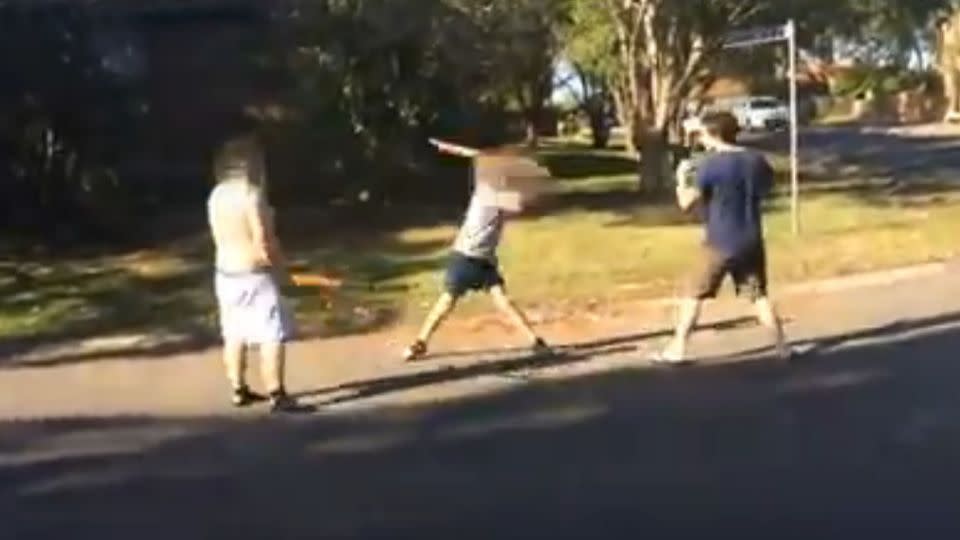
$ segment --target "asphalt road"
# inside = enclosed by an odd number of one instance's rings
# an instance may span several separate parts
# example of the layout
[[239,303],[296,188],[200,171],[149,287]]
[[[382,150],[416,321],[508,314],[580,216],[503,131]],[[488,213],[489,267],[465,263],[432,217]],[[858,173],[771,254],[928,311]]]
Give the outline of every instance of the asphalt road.
[[214,417],[111,416],[0,423],[0,538],[55,539],[420,538],[704,538],[708,537],[825,539],[874,538],[956,538],[960,528],[957,498],[960,448],[960,313],[942,313],[847,335],[788,367],[763,358],[666,372],[631,367],[577,378],[518,385],[509,390],[424,405],[387,407],[282,420],[254,416]]
[[[922,181],[953,182],[960,180],[956,174],[960,167],[960,137],[904,136],[882,128],[846,126],[842,127],[808,127],[801,130],[799,142],[802,170],[834,180],[851,179],[869,179],[908,182]],[[773,150],[785,151],[789,149],[789,140],[785,131],[773,134],[748,134],[743,137],[750,144]]]
[[[711,363],[681,371],[658,371],[627,365],[596,373],[503,386],[425,403],[389,403],[369,409],[322,410],[319,414],[289,419],[212,413],[61,415],[44,420],[0,421],[0,539],[178,539],[457,538],[762,538],[766,539],[957,538],[960,533],[960,284],[950,275],[856,293],[833,293],[833,304],[816,304],[793,331],[813,336],[818,348],[791,366],[761,358]],[[917,140],[836,128],[803,132],[804,160],[822,160],[827,168],[861,167],[902,180],[952,176],[960,164],[954,140]],[[108,368],[96,364],[86,367],[0,372],[0,391],[28,402],[32,392],[73,397],[84,388],[111,389],[101,378]],[[418,379],[404,374],[367,383],[376,394],[443,381],[443,373]],[[189,374],[176,365],[156,388],[160,391]],[[469,367],[450,377],[481,379],[497,372]],[[760,142],[776,146],[776,136]]]

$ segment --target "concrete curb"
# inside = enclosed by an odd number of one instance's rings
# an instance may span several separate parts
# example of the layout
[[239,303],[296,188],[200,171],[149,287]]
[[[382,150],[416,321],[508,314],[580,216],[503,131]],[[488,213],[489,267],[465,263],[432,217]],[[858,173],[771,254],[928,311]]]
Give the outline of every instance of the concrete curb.
[[938,262],[886,270],[855,274],[836,278],[792,284],[781,289],[780,295],[818,294],[822,293],[837,292],[846,290],[891,284],[908,280],[937,275],[946,273],[956,262]]
[[[950,270],[955,268],[960,269],[960,259],[923,264],[869,272],[851,274],[846,276],[788,284],[775,289],[773,293],[775,297],[785,297],[815,294],[835,293],[850,290],[893,284],[914,279],[945,274]],[[663,306],[675,303],[676,297],[662,297],[640,301],[639,303],[651,306]]]

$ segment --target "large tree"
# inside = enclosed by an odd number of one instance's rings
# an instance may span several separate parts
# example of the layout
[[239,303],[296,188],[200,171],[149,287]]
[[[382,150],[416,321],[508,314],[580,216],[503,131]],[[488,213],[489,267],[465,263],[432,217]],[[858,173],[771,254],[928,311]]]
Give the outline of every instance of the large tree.
[[846,0],[820,4],[825,0],[803,0],[807,4],[830,17],[825,19],[820,15],[799,13],[800,18],[808,18],[817,23],[812,29],[815,35],[830,35],[841,38],[860,59],[869,64],[895,65],[901,67],[915,66],[922,67],[926,57],[925,49],[934,39],[934,18],[949,2],[945,0]]
[[278,62],[288,68],[284,104],[289,113],[274,129],[281,154],[274,160],[292,193],[302,198],[309,191],[319,197],[360,196],[374,200],[435,194],[425,182],[411,183],[410,179],[426,180],[426,137],[462,134],[466,125],[481,131],[486,129],[484,115],[492,84],[482,61],[485,43],[477,38],[474,21],[467,14],[442,2],[410,3],[406,0],[301,0],[294,11],[285,13],[278,30]]
[[960,3],[955,3],[954,7],[940,18],[937,25],[937,63],[942,77],[946,102],[945,121],[960,121]]
[[560,83],[568,88],[570,94],[577,106],[589,121],[594,147],[599,148],[605,147],[608,143],[610,132],[609,119],[610,105],[613,100],[611,93],[611,81],[618,65],[613,54],[614,43],[609,33],[608,21],[602,12],[590,8],[586,2],[575,2],[571,14],[571,24],[565,28],[563,55],[569,64],[568,72]]
[[558,86],[565,88],[577,111],[585,117],[590,128],[591,140],[593,148],[601,149],[608,147],[611,131],[610,118],[612,98],[609,91],[609,86],[605,77],[595,69],[590,66],[579,63],[571,63],[568,67],[568,73],[563,74],[557,81]]
[[505,78],[524,118],[526,142],[533,147],[537,145],[544,119],[544,109],[554,90],[555,65],[562,45],[562,29],[568,20],[568,2],[564,0],[501,0],[506,8],[499,33],[500,37],[493,42],[503,48],[501,55]]
[[574,11],[574,23],[592,28],[588,33],[594,41],[593,51],[611,55],[607,73],[620,120],[626,131],[628,148],[641,154],[641,189],[655,191],[664,186],[668,177],[667,156],[669,133],[686,99],[707,78],[707,60],[722,47],[725,35],[731,30],[747,23],[764,11],[770,3],[753,0],[579,0]]
[[518,111],[523,119],[527,144],[535,146],[538,141],[539,130],[545,120],[544,111],[554,89],[555,65],[563,44],[564,30],[569,21],[570,0],[490,0],[483,2],[472,0],[444,0],[450,5],[466,15],[472,23],[472,28],[465,29],[475,47],[472,57],[463,59],[467,63],[483,67],[487,76],[486,87],[493,92],[495,100]]

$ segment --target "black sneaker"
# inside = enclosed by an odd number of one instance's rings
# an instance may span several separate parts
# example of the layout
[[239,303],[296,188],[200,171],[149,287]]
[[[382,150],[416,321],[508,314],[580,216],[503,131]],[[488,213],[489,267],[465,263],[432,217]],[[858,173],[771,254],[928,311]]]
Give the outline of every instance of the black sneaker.
[[232,403],[234,407],[240,408],[247,407],[253,404],[266,401],[267,397],[252,391],[246,386],[234,389],[232,396]]
[[541,338],[537,338],[531,348],[534,355],[539,356],[546,356],[554,354],[554,350]]
[[426,355],[428,351],[426,343],[420,339],[416,341],[404,351],[404,361],[411,362],[421,359]]
[[306,413],[313,412],[317,409],[313,407],[300,404],[296,399],[290,396],[284,391],[272,392],[270,396],[270,405],[272,413]]

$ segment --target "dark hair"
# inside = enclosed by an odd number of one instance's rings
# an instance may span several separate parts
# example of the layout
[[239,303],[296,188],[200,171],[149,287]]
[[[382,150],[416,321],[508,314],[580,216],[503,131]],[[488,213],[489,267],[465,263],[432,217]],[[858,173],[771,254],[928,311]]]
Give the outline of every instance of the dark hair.
[[725,142],[730,143],[735,142],[739,131],[739,125],[735,116],[728,112],[714,112],[704,116],[702,120],[703,125],[706,132],[713,137],[718,138]]

